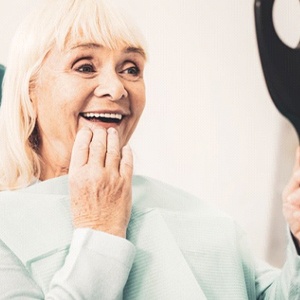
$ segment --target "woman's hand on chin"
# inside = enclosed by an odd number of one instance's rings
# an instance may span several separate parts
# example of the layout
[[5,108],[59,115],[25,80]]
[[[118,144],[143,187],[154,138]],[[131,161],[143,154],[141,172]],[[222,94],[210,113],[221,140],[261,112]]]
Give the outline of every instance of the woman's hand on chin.
[[133,161],[131,149],[127,145],[120,151],[119,139],[118,132],[113,128],[106,129],[102,128],[92,129],[85,127],[78,131],[73,147],[69,173],[69,180],[71,204],[72,214],[74,226],[78,228],[86,227],[102,231],[125,238],[128,224],[130,219],[132,203],[132,185]]

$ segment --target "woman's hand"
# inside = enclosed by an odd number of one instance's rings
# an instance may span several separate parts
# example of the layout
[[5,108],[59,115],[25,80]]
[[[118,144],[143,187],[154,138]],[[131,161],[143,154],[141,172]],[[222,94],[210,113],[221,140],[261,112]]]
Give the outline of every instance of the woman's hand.
[[292,177],[287,185],[284,190],[283,195],[283,213],[293,235],[298,241],[298,246],[300,246],[300,148],[298,147],[296,154],[296,159]]
[[86,227],[105,232],[122,237],[126,237],[126,231],[130,218],[132,203],[132,190],[131,186],[132,182],[133,164],[132,152],[129,146],[125,146],[120,153],[118,132],[113,127],[106,130],[101,128],[91,129],[84,127],[78,132],[74,143],[70,165],[69,174],[69,180],[72,215],[75,228]]

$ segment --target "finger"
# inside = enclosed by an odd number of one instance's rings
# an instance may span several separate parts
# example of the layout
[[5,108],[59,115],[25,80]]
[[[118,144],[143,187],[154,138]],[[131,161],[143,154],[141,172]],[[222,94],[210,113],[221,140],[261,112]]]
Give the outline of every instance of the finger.
[[294,167],[293,169],[293,173],[291,178],[286,186],[284,190],[283,195],[285,197],[299,187],[300,183],[300,147],[298,146],[296,150]]
[[285,197],[289,196],[289,194],[293,193],[295,190],[299,188],[300,184],[300,170],[296,170],[293,174],[291,178],[285,188],[283,192],[283,196]]
[[293,205],[300,206],[300,188],[299,188],[296,190],[287,197],[287,202],[288,202]]
[[93,129],[93,136],[90,145],[89,149],[90,153],[89,154],[88,163],[94,166],[99,166],[99,164],[102,168],[104,165],[106,149],[106,139],[107,133],[105,129],[103,128],[97,128]]
[[294,172],[298,169],[300,168],[300,146],[298,146],[296,150],[295,158],[294,169],[293,168]]
[[87,127],[82,127],[78,132],[75,138],[74,144],[73,146],[70,164],[70,172],[72,168],[73,169],[81,167],[87,163],[89,154],[89,146],[93,135],[91,130]]
[[118,131],[114,128],[109,128],[107,131],[107,147],[106,154],[105,167],[110,168],[111,173],[112,172],[116,172],[119,174],[120,154],[120,149]]
[[120,164],[120,173],[121,177],[124,177],[131,178],[133,174],[133,156],[132,151],[129,145],[127,145],[122,148],[122,158]]
[[293,212],[293,218],[295,218],[295,219],[300,221],[300,211],[298,210],[297,210]]

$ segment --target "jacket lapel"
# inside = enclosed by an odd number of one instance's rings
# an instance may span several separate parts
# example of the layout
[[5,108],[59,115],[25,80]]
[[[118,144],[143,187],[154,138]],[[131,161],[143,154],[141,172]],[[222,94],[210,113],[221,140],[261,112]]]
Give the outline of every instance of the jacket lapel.
[[50,282],[55,272],[60,269],[68,252],[73,230],[71,222],[69,218],[69,202],[65,196],[50,195],[30,193],[7,192],[2,192],[0,199],[0,235],[2,240],[12,251],[26,267],[43,291],[47,291]]
[[30,194],[14,192],[7,193],[3,192],[0,199],[0,234],[1,238],[18,257],[24,265],[32,259],[49,252],[67,246],[70,242],[73,230],[70,218],[69,207],[69,203],[67,197],[63,196],[39,194]]
[[128,239],[135,244],[137,251],[136,258],[134,264],[124,291],[124,299],[192,299],[202,300],[206,298],[184,258],[165,222],[159,210],[157,209],[141,209],[134,210],[128,230]]

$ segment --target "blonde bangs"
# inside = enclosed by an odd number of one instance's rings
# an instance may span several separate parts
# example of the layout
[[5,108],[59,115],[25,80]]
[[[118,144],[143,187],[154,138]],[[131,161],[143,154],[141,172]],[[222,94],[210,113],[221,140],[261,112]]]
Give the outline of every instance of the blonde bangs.
[[[146,57],[145,43],[141,34],[133,24],[128,19],[125,15],[113,7],[113,5],[107,1],[99,0],[78,0],[76,1],[65,1],[68,2],[73,2],[71,6],[64,8],[68,10],[68,12],[63,14],[59,23],[57,23],[55,38],[55,43],[59,48],[61,50],[81,44],[86,44],[91,43],[98,44],[113,50],[124,47],[132,47],[141,49],[145,54]],[[85,2],[84,6],[79,2]]]

